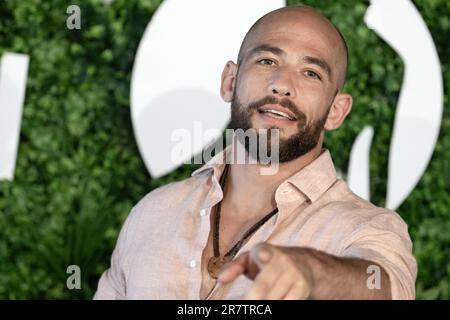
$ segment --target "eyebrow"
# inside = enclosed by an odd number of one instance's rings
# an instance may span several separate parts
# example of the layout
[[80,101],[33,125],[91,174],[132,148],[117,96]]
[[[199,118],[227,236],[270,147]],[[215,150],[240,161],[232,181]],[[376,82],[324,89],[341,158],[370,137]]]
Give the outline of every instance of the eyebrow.
[[[330,66],[324,59],[316,57],[308,56],[303,56],[302,61],[306,63],[315,65],[322,69],[327,75],[330,80],[331,78],[332,70]],[[271,45],[266,44],[262,44],[250,50],[248,57],[250,57],[258,53],[263,52],[270,52],[276,55],[281,55],[285,53],[282,49]]]
[[307,63],[309,64],[313,64],[317,66],[323,70],[327,75],[330,80],[331,78],[331,72],[332,74],[331,68],[327,62],[323,59],[315,57],[308,56],[304,56],[302,60]]
[[282,49],[271,45],[266,44],[262,44],[254,48],[249,52],[249,56],[253,56],[255,54],[262,52],[270,52],[276,55],[281,55],[285,52]]

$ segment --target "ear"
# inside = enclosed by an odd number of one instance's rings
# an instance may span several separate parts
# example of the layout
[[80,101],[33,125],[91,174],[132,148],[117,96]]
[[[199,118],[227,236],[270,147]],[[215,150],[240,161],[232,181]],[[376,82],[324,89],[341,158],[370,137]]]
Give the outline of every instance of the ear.
[[233,97],[235,83],[238,66],[232,61],[228,61],[226,64],[222,73],[221,80],[221,85],[220,92],[222,99],[226,102],[231,102]]
[[324,128],[328,131],[334,130],[340,127],[346,117],[350,113],[352,106],[352,96],[348,94],[344,93],[338,93],[335,98],[329,112]]

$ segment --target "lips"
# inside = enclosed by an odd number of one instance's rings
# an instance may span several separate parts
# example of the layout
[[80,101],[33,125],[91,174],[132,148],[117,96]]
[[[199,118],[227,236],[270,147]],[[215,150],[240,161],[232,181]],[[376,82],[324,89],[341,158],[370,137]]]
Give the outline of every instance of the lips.
[[280,119],[286,119],[292,121],[296,121],[297,119],[296,117],[290,110],[279,105],[273,104],[267,104],[257,109],[259,113],[263,113],[268,115],[269,116]]

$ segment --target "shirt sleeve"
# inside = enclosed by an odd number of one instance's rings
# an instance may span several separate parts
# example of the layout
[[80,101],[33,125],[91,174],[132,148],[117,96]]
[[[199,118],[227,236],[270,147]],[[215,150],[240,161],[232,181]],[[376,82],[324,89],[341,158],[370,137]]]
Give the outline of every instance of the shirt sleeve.
[[341,255],[345,257],[349,257],[358,258],[373,262],[379,265],[385,270],[389,277],[390,282],[392,299],[397,300],[415,299],[415,282],[417,274],[417,264],[412,252],[412,243],[408,233],[408,227],[398,214],[387,209],[382,209],[384,210],[374,216],[368,221],[359,225],[356,229],[350,236]]
[[134,208],[129,215],[124,224],[119,234],[117,242],[111,258],[111,263],[110,268],[104,271],[99,281],[97,290],[94,296],[93,300],[122,300],[126,298],[126,276],[127,264],[126,257],[127,247],[129,247],[129,231],[136,208]]

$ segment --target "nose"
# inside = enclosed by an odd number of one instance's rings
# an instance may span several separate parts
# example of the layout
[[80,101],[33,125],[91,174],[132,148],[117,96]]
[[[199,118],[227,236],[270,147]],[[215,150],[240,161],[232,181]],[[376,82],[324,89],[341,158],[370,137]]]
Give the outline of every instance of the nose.
[[270,92],[274,95],[282,97],[288,97],[292,98],[295,97],[295,90],[292,82],[288,72],[286,71],[279,70],[274,76],[269,87]]

